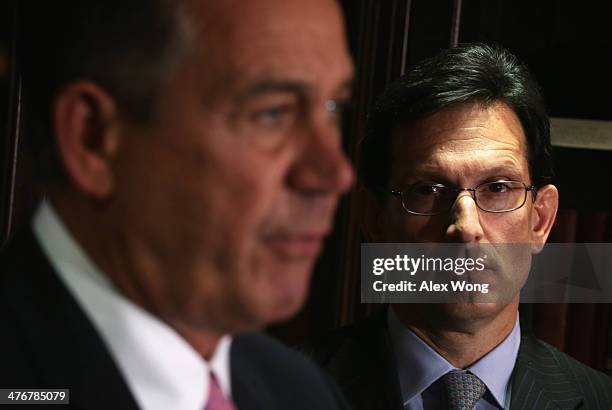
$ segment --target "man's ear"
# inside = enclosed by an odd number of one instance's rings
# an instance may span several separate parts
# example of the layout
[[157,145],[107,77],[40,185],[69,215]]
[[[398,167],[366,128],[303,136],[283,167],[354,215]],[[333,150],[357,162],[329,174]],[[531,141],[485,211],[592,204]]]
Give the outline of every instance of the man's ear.
[[554,223],[558,207],[558,189],[553,185],[549,184],[540,188],[537,192],[537,196],[533,206],[531,226],[532,245],[532,253],[536,254],[540,252],[545,244],[551,229]]
[[381,199],[370,191],[362,187],[359,190],[360,197],[363,208],[361,223],[361,228],[366,240],[369,242],[383,242],[383,228],[384,224],[383,217],[383,204]]
[[71,84],[58,94],[53,105],[53,127],[57,142],[59,154],[66,172],[70,180],[81,192],[96,199],[104,199],[112,194],[114,182],[111,164],[119,143],[120,133],[120,123],[117,109],[114,99],[105,91],[93,82],[80,81]]

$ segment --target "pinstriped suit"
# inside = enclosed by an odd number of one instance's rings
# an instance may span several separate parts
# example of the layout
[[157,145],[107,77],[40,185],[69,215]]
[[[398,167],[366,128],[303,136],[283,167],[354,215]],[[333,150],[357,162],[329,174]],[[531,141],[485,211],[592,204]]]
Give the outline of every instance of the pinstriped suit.
[[[386,324],[384,312],[361,322],[337,330],[324,340],[310,347],[308,351],[337,381],[356,410],[403,410],[398,377]],[[517,362],[512,376],[511,410],[532,409],[596,409],[608,410],[612,409],[612,379],[601,373],[591,369],[527,333],[523,331]]]
[[522,337],[517,364],[513,373],[511,409],[575,409],[579,408],[590,409],[612,409],[612,379],[584,365],[549,345],[525,333]]

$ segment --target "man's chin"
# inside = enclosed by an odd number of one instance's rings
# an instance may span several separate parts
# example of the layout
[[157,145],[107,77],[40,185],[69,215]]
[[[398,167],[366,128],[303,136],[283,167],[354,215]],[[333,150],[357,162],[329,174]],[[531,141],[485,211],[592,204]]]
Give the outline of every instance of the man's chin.
[[251,302],[244,305],[244,317],[248,318],[245,322],[255,323],[257,328],[261,328],[291,319],[298,313],[303,306],[308,295],[310,280],[310,271],[306,272],[295,272],[287,271],[284,275],[280,275],[276,280],[271,280],[259,287],[254,286],[246,291],[251,294],[241,300],[248,300]]
[[296,316],[304,305],[304,299],[297,300],[295,299],[288,300],[281,304],[277,305],[270,309],[266,315],[266,325],[272,325],[289,320]]
[[227,333],[235,334],[254,331],[259,331],[269,326],[275,325],[292,319],[299,311],[303,305],[304,298],[298,300],[294,298],[281,300],[276,303],[270,303],[270,300],[263,304],[259,303],[251,306],[252,307],[245,306],[245,308],[234,320],[231,329],[227,329]]
[[491,302],[487,303],[471,303],[453,303],[439,304],[435,309],[440,311],[445,319],[460,326],[483,320],[495,318],[508,306],[508,304],[496,303]]
[[275,297],[269,298],[266,302],[265,312],[264,316],[268,322],[267,324],[272,324],[291,319],[298,313],[305,303],[309,288],[307,284],[290,289],[283,289]]

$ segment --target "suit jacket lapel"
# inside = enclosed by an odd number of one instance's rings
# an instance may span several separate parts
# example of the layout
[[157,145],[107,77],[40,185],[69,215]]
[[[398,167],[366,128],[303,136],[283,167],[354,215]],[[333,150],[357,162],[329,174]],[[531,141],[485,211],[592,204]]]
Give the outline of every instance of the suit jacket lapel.
[[70,388],[70,400],[72,408],[103,409],[115,408],[128,409],[138,409],[137,405],[124,380],[104,344],[91,323],[50,266],[30,231],[21,231],[4,252],[3,269],[3,289],[11,290],[2,295],[7,306],[32,354],[41,386],[60,388]]
[[568,379],[566,373],[548,347],[540,343],[531,335],[523,333],[518,357],[512,379],[511,402],[511,410],[540,408],[572,410],[580,407],[583,401],[582,395],[576,390],[572,381]]

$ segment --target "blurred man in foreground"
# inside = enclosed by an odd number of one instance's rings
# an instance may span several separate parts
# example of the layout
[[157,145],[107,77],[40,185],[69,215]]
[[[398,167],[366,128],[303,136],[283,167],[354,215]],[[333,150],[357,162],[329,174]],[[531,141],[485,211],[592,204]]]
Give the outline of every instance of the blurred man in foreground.
[[345,43],[341,13],[335,0],[293,1],[156,0],[112,2],[70,1],[31,3],[22,44],[27,102],[36,161],[45,180],[48,199],[37,210],[30,229],[19,232],[4,251],[1,264],[0,301],[2,388],[71,388],[71,402],[77,408],[164,409],[288,409],[341,408],[341,401],[335,389],[314,366],[261,334],[238,335],[293,316],[305,300],[312,266],[330,229],[338,197],[349,188],[354,177],[340,146],[339,109],[348,97],[353,68]]
[[[369,129],[363,148],[362,179],[369,191],[365,227],[370,242],[422,242],[463,244],[472,249],[489,244],[526,244],[527,254],[521,259],[506,261],[507,267],[525,266],[528,274],[532,256],[543,248],[555,218],[558,204],[558,190],[549,183],[552,172],[549,121],[537,86],[525,68],[508,52],[500,48],[481,45],[468,45],[445,51],[419,65],[385,91],[369,120]],[[606,376],[583,365],[530,335],[518,318],[519,286],[512,295],[487,303],[394,304],[382,314],[338,331],[315,349],[316,357],[334,376],[357,409],[479,409],[612,408],[612,382]]]

